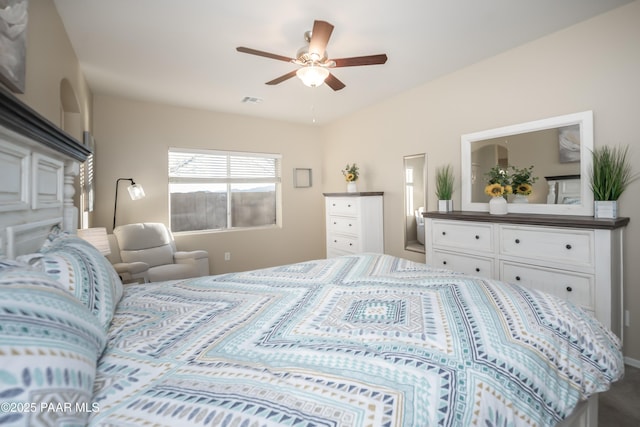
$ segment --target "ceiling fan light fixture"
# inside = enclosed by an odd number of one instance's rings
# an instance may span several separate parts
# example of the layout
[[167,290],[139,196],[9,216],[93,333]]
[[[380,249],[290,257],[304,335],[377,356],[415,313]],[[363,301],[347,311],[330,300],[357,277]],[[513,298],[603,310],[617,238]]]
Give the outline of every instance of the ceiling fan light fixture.
[[238,52],[250,54],[295,64],[301,67],[297,70],[293,70],[272,80],[266,82],[267,85],[276,85],[293,78],[296,74],[307,87],[317,87],[325,83],[334,91],[342,90],[346,85],[335,76],[327,70],[335,68],[383,64],[387,62],[387,54],[382,54],[342,58],[333,60],[328,58],[327,46],[334,27],[333,25],[325,21],[315,20],[313,26],[313,30],[305,32],[306,45],[300,48],[294,58],[241,46],[236,48]]
[[317,87],[323,84],[325,80],[329,75],[329,70],[323,67],[313,65],[309,65],[301,68],[297,70],[296,74],[305,85],[309,87]]

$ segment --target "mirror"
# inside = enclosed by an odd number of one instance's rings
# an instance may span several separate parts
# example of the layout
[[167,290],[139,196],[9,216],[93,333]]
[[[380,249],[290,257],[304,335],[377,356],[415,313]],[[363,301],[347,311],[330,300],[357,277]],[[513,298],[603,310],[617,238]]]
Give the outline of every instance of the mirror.
[[424,240],[424,218],[422,214],[426,209],[426,154],[417,154],[404,157],[404,177],[405,245],[405,249],[414,252],[425,253]]
[[488,211],[488,202],[490,197],[483,192],[488,180],[486,174],[489,169],[497,165],[509,171],[512,165],[519,169],[534,166],[532,176],[539,178],[533,185],[533,190],[523,203],[515,203],[514,195],[508,196],[508,213],[536,213],[593,216],[593,195],[588,182],[593,146],[593,111],[587,111],[463,135],[461,139],[461,202],[463,210],[476,211]]

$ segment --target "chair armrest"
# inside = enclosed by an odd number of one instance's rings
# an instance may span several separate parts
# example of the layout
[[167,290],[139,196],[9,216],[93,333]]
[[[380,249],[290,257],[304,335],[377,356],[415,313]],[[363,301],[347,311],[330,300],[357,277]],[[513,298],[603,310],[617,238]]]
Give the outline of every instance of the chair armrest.
[[127,263],[121,262],[123,263],[116,263],[112,265],[118,274],[126,273],[129,274],[134,275],[148,271],[149,267],[148,263],[142,262],[135,262]]
[[176,264],[189,264],[193,265],[194,271],[193,277],[198,277],[205,276],[209,275],[209,256],[207,250],[197,250],[193,251],[179,251],[174,253],[174,259]]
[[174,253],[174,260],[178,263],[184,260],[195,260],[204,258],[208,258],[208,252],[205,250],[195,250],[193,251],[178,251]]
[[117,273],[120,277],[123,283],[137,282],[142,283],[146,283],[150,282],[148,273],[149,265],[144,262],[135,262],[127,263],[121,262],[112,264]]

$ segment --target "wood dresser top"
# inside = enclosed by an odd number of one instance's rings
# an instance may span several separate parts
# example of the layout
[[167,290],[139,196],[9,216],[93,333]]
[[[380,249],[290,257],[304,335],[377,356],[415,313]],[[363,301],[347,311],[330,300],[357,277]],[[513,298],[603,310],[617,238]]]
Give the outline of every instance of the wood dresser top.
[[326,197],[348,197],[369,196],[381,196],[385,193],[383,192],[337,192],[335,193],[324,193],[322,194]]
[[629,222],[629,217],[619,217],[614,219],[596,218],[589,216],[565,215],[533,214],[510,213],[503,215],[496,215],[485,212],[463,211],[454,211],[445,213],[433,211],[423,213],[423,217],[436,219],[468,221],[500,223],[534,225],[543,226],[560,227],[602,229],[616,229],[626,226]]

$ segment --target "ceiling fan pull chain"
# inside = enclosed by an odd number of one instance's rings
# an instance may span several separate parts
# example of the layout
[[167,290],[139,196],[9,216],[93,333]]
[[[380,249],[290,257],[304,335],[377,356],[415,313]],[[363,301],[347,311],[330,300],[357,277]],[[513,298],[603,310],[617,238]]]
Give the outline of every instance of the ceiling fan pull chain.
[[312,91],[311,90],[312,93],[311,98],[312,96],[311,105],[312,123],[315,124],[316,122],[315,105],[315,101],[316,95],[315,95],[317,87],[314,87]]

